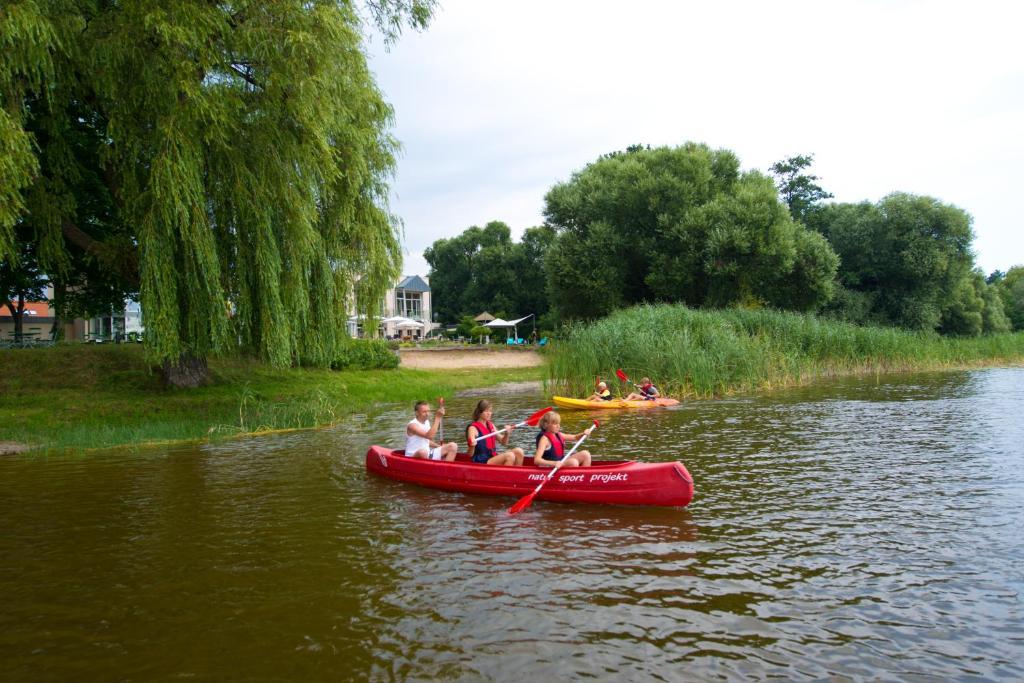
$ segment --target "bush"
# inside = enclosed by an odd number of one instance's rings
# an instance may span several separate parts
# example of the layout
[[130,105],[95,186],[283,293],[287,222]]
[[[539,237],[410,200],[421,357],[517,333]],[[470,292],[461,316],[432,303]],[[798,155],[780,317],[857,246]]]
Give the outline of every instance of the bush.
[[397,354],[389,348],[390,344],[384,340],[372,339],[350,339],[343,346],[339,356],[331,363],[331,368],[335,370],[351,369],[356,370],[391,369],[398,367],[400,360]]

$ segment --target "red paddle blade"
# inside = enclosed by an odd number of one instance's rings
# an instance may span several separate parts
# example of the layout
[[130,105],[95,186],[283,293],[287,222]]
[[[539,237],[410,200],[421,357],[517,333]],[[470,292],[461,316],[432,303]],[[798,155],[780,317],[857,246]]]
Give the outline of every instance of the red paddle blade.
[[540,420],[544,415],[553,410],[553,407],[546,407],[531,415],[525,422],[531,426],[537,426]]
[[531,503],[536,494],[536,490],[518,500],[515,504],[508,509],[508,515],[516,514],[527,508]]
[[615,375],[621,380],[628,383],[630,381],[628,377],[621,369],[617,369]]

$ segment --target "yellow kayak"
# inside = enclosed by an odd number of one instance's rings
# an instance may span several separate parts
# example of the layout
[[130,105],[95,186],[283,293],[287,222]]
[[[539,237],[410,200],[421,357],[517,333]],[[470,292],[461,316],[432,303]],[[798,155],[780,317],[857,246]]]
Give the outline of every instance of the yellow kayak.
[[619,399],[606,401],[595,401],[557,396],[553,396],[553,401],[558,407],[568,409],[627,409],[640,408],[638,409],[672,406],[678,405],[679,401],[674,399],[662,398],[651,400],[638,400],[628,401]]

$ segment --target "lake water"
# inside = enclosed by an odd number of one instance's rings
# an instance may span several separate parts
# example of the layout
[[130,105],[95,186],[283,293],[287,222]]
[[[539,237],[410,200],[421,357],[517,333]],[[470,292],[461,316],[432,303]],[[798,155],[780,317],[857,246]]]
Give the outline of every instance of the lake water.
[[[42,458],[0,457],[0,677],[4,680],[654,680],[826,679],[833,680],[1023,680],[1024,665],[1024,369],[847,379],[764,396],[689,402],[677,409],[610,415],[586,443],[595,454],[649,461],[681,459],[695,478],[697,496],[687,510],[536,503],[519,516],[505,514],[512,499],[475,497],[423,489],[367,476],[363,461],[369,443],[398,443],[412,406],[386,406],[336,428],[194,447]],[[495,397],[498,422],[521,420],[548,401],[535,389]],[[477,397],[448,397],[449,417],[468,416]],[[564,411],[563,428],[576,432],[590,415]],[[521,430],[512,441],[532,444],[532,430]]]

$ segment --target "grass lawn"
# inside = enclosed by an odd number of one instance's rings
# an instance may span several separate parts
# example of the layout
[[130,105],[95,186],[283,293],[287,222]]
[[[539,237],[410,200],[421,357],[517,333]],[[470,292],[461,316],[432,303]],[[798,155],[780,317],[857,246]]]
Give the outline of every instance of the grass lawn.
[[185,440],[226,438],[260,431],[314,427],[334,423],[349,413],[363,411],[380,402],[410,402],[420,398],[432,399],[461,389],[510,381],[540,380],[544,372],[543,367],[489,370],[417,370],[337,371],[310,369],[277,369],[246,359],[211,359],[212,385],[192,390],[166,389],[144,358],[140,345],[97,345],[65,344],[49,348],[0,350],[0,441],[20,442],[43,449],[87,449]]

